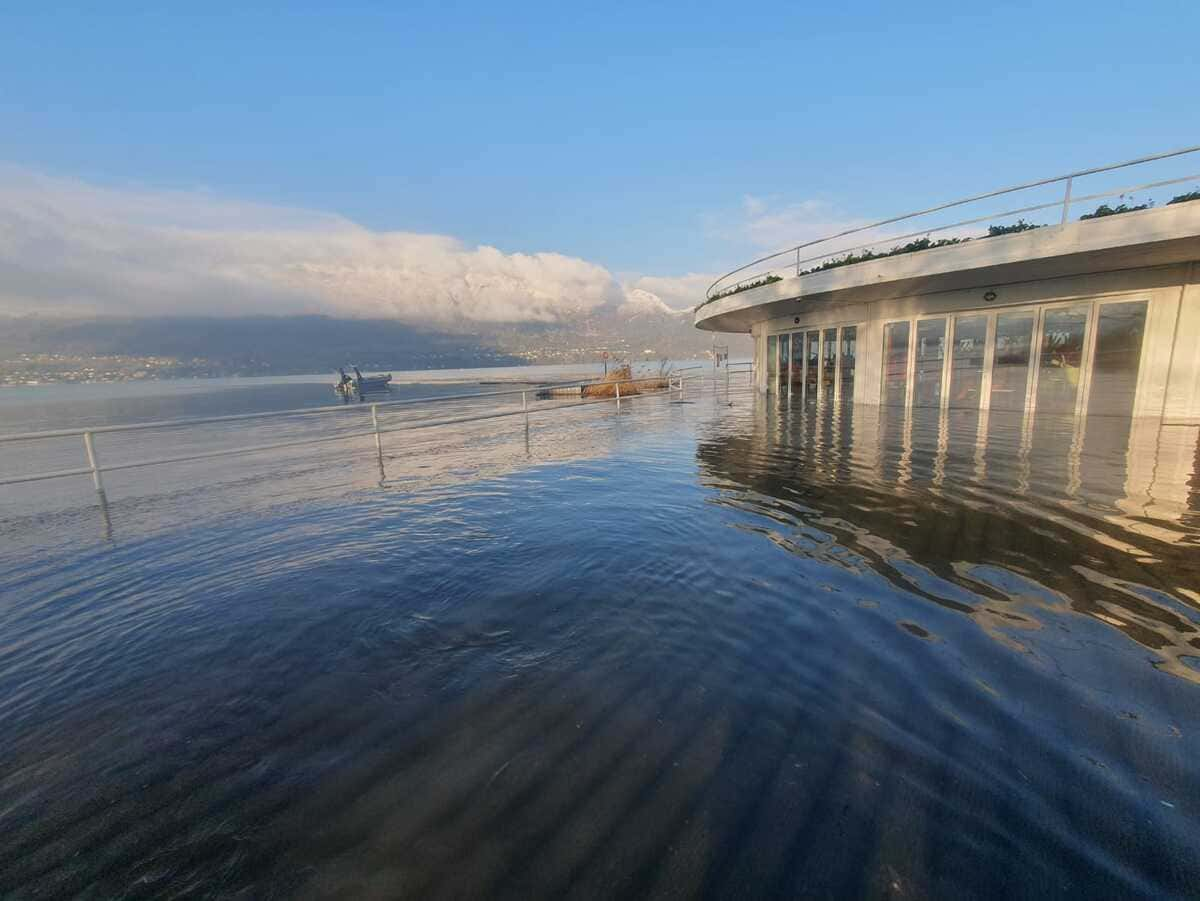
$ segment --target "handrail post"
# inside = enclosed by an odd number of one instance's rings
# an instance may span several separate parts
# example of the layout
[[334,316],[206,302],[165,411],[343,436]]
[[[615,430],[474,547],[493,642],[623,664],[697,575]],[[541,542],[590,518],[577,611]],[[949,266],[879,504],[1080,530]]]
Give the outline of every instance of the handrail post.
[[801,256],[801,252],[799,247],[797,247],[796,252],[796,274],[798,278],[800,276]]
[[527,392],[522,391],[522,408],[523,412],[528,412],[527,399]]
[[90,431],[85,431],[83,435],[85,449],[89,466],[91,470],[95,490],[103,497],[104,493],[104,489],[101,475],[102,471],[99,466],[93,443],[92,434]]
[[383,458],[381,437],[377,413],[377,404],[371,403],[371,414],[375,440],[377,451],[377,458],[380,471],[381,483],[385,478],[384,462]]
[[112,525],[110,516],[100,468],[94,446],[91,431],[84,431],[83,436],[85,449],[97,496],[104,527],[104,534],[105,540],[112,540]]
[[1067,176],[1066,182],[1061,221],[1060,224],[1065,225],[1068,221],[1072,192],[1073,176]]
[[616,398],[616,408],[619,413],[621,395],[620,392],[620,382],[618,381],[615,386]]

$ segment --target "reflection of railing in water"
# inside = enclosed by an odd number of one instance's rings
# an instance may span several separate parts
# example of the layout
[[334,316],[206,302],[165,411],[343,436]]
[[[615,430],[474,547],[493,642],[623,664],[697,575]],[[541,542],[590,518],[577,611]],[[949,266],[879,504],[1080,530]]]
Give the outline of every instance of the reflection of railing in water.
[[[634,393],[621,394],[621,386],[666,382],[665,392],[678,391],[682,397],[688,383],[697,376],[672,373],[665,376],[622,379],[616,383],[615,397],[588,398],[581,390],[591,385],[614,383],[589,380],[533,386],[519,389],[377,402],[355,406],[339,405],[244,414],[104,426],[82,429],[65,429],[0,435],[0,444],[77,437],[82,439],[88,466],[2,478],[0,486],[90,475],[103,511],[108,512],[102,474],[109,472],[229,457],[373,437],[382,479],[384,462],[382,436],[390,433],[477,422],[585,406],[614,400],[618,411],[621,403],[645,395]],[[95,436],[109,433],[136,432],[234,422],[253,422],[290,417],[346,413],[355,410],[370,410],[371,431],[354,431],[308,438],[229,448],[158,458],[102,464],[95,446]],[[400,408],[517,396],[521,398],[521,408],[478,412],[471,415],[418,421],[395,427],[380,427],[379,408]],[[580,387],[582,400],[572,403],[560,403],[540,408],[529,406],[529,395],[548,387]]]

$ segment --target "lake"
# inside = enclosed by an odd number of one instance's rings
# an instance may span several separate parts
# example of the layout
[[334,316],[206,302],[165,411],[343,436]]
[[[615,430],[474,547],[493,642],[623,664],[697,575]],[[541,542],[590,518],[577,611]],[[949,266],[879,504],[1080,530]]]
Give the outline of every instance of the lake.
[[[560,410],[385,435],[382,475],[362,406],[335,414],[97,436],[102,461],[322,434],[355,436],[283,452],[110,473],[106,521],[87,476],[0,489],[0,896],[176,897],[1195,897],[1200,867],[1200,427],[1125,420],[809,406],[723,384]],[[209,384],[167,400],[146,386],[103,386],[105,410],[64,386],[0,404],[0,432],[188,416],[307,405],[311,383],[276,383],[269,390]],[[78,438],[47,445],[0,444],[0,474],[79,465]],[[387,412],[391,425],[448,413],[442,407]]]

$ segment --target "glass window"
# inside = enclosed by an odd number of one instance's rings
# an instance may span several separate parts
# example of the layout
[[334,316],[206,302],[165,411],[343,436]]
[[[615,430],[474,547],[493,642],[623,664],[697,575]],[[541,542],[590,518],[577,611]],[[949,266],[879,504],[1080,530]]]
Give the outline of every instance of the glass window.
[[804,375],[804,333],[793,333],[791,341],[791,360],[790,377],[793,390],[798,392],[802,391]]
[[1088,414],[1132,416],[1147,307],[1146,301],[1103,304],[1098,307],[1097,333],[1088,403]]
[[768,390],[771,391],[775,390],[774,382],[776,377],[777,349],[778,338],[774,335],[767,336],[767,350],[766,371],[768,375]]
[[1088,312],[1086,307],[1045,310],[1042,340],[1040,349],[1037,391],[1037,409],[1039,413],[1074,413],[1082,366],[1082,360]]
[[990,408],[1000,410],[1019,411],[1024,410],[1034,323],[1034,313],[1001,313],[997,318],[991,385]]
[[987,315],[957,315],[954,320],[954,334],[951,352],[951,369],[948,404],[952,408],[979,409],[987,330]]
[[883,402],[887,405],[904,406],[906,400],[909,330],[910,325],[907,321],[886,324],[884,331],[884,379]]
[[924,407],[936,407],[940,405],[945,356],[946,319],[928,319],[917,322],[917,337],[915,361],[914,405]]
[[831,328],[824,331],[822,381],[822,397],[828,401],[832,401],[834,396],[838,349],[837,334],[837,328]]
[[819,341],[820,335],[818,331],[809,331],[807,335],[807,366],[805,380],[805,392],[807,400],[815,400],[817,393],[819,366]]
[[780,334],[779,339],[778,357],[779,365],[779,382],[782,390],[786,390],[789,382],[790,340],[789,334]]
[[841,328],[841,375],[840,398],[846,402],[852,402],[854,394],[854,377],[856,362],[856,343],[857,329],[855,325]]

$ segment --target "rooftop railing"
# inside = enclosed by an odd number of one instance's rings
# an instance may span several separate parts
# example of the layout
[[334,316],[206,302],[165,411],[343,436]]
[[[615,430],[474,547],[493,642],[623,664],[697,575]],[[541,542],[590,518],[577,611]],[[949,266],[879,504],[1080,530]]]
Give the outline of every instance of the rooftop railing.
[[[964,229],[1045,210],[1056,210],[1061,225],[1071,221],[1071,209],[1077,205],[1192,182],[1200,182],[1200,172],[1117,187],[1084,194],[1075,193],[1077,179],[1199,153],[1198,145],[1164,152],[1103,166],[1094,167],[974,195],[913,212],[846,229],[830,235],[801,243],[782,251],[759,258],[722,275],[708,287],[705,300],[696,309],[718,299],[790,276],[799,276],[834,261],[871,251],[877,247],[952,232],[960,240],[973,236],[961,234]],[[889,234],[860,243],[844,243],[845,239],[983,201],[1054,185],[1062,185],[1061,198],[1026,204],[948,223],[935,223],[929,227]]]

